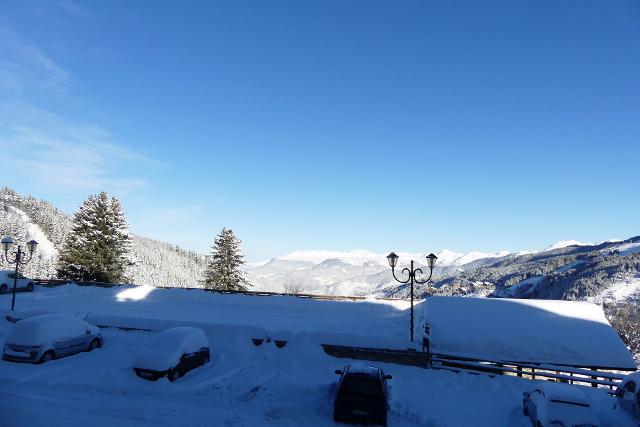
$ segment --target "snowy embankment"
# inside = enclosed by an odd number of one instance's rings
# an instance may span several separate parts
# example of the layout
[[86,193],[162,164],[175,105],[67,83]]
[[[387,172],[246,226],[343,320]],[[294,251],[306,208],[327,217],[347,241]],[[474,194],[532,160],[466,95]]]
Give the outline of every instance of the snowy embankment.
[[[413,345],[408,341],[409,311],[409,302],[402,300],[397,301],[369,299],[354,301],[328,301],[282,296],[254,296],[219,294],[196,290],[155,288],[147,286],[125,286],[113,288],[102,288],[70,285],[53,288],[37,287],[35,292],[18,295],[17,311],[56,312],[80,315],[95,324],[157,331],[176,326],[197,326],[212,331],[229,328],[245,330],[257,337],[281,337],[286,340],[299,333],[306,333],[318,342],[323,343],[404,349]],[[416,325],[421,323],[421,310],[416,309]]]

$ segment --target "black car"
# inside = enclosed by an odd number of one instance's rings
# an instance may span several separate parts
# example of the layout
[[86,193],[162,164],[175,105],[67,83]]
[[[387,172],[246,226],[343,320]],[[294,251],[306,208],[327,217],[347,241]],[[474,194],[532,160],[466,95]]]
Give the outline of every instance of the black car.
[[205,364],[210,361],[210,352],[208,339],[201,329],[190,327],[176,327],[164,331],[155,336],[148,345],[140,348],[134,358],[133,369],[137,376],[147,380],[154,381],[165,376],[172,382],[183,376],[190,371]]
[[358,363],[345,366],[344,370],[336,370],[335,373],[341,375],[334,403],[334,421],[339,422],[353,421],[358,422],[370,422],[383,425],[387,425],[388,401],[389,391],[387,381],[393,377],[389,375],[385,375],[382,369]]

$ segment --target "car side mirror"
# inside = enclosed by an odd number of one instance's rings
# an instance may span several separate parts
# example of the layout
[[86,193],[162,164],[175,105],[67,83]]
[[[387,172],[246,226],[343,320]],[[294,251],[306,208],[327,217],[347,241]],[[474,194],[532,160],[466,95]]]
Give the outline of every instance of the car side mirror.
[[615,397],[620,398],[622,398],[623,397],[625,393],[623,389],[619,388],[615,390]]
[[335,374],[342,375],[343,373],[343,371],[341,370],[335,370]]
[[391,380],[393,378],[392,375],[385,375],[384,378],[386,380]]

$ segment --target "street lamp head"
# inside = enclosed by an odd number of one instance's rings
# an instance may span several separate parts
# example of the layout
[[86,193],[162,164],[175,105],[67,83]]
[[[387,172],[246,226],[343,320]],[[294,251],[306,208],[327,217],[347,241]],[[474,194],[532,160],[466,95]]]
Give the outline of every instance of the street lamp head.
[[393,252],[392,252],[387,256],[388,262],[391,268],[395,268],[397,264],[399,256],[397,255]]
[[7,236],[8,237],[4,237],[1,241],[3,250],[5,253],[9,251],[14,242],[14,241],[11,237]]
[[27,246],[30,253],[31,255],[36,250],[38,243],[38,242],[32,239],[28,243],[27,241]]
[[427,260],[427,264],[430,269],[433,269],[435,265],[437,260],[437,256],[432,253],[430,253],[430,254],[426,256]]

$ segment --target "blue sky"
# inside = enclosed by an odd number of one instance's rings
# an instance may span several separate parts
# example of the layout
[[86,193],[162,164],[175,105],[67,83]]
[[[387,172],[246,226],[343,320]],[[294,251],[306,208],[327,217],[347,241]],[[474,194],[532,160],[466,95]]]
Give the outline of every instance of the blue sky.
[[300,249],[431,251],[442,249],[486,251],[540,249],[558,240],[600,241],[640,234],[638,162],[640,155],[640,5],[635,1],[428,2],[329,1],[315,2],[146,2],[0,1],[0,151],[3,155],[3,184],[50,201],[71,213],[90,194],[103,190],[121,197],[133,231],[205,252],[221,226],[235,228],[249,261],[267,258]]

